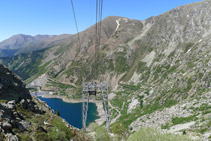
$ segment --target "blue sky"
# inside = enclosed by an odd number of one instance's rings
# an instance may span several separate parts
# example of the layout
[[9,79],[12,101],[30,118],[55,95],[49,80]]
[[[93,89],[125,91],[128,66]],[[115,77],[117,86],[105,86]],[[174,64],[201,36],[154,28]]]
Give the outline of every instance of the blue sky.
[[[43,34],[56,35],[66,33],[71,34],[76,33],[75,25],[74,23],[71,5],[71,0],[0,0],[0,41],[8,38],[16,34],[23,34],[32,35]],[[178,6],[199,1],[201,0],[104,0],[103,11],[103,18],[110,16],[118,16],[127,17],[132,19],[143,20],[147,18],[161,14],[174,8]],[[75,6],[75,10],[78,22],[79,32],[87,28],[95,23],[95,0],[73,0]]]

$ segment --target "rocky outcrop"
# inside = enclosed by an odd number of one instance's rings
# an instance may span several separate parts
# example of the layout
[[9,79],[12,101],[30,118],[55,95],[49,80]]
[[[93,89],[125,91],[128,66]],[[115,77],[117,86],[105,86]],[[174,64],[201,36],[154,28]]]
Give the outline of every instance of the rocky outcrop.
[[[66,122],[61,118],[55,115],[48,105],[35,97],[31,97],[29,91],[25,88],[25,84],[16,76],[8,69],[2,65],[0,65],[0,82],[1,86],[0,97],[0,141],[8,141],[31,140],[35,141],[40,140],[68,140],[72,139],[77,140],[90,140],[86,136],[81,134],[78,130],[72,127]],[[55,131],[56,137],[51,137],[49,131],[53,132]],[[59,136],[61,132],[62,136]]]
[[21,80],[20,78],[19,78],[15,75],[7,68],[0,64],[0,99],[9,100],[15,100],[17,102],[21,101],[23,99],[31,99],[31,97],[29,92],[26,88],[25,90],[25,85]]
[[36,103],[29,99],[27,100],[22,99],[20,102],[16,103],[15,103],[14,99],[13,101],[3,102],[0,103],[0,128],[2,133],[8,134],[8,138],[13,138],[15,139],[16,137],[9,134],[14,134],[12,131],[13,128],[15,128],[21,131],[25,131],[29,128],[31,124],[29,121],[25,120],[23,116],[19,113],[19,110],[17,110],[17,107],[19,107],[19,109],[23,109],[24,110],[29,111],[40,114],[45,114],[43,113],[45,112],[38,108],[38,107]]

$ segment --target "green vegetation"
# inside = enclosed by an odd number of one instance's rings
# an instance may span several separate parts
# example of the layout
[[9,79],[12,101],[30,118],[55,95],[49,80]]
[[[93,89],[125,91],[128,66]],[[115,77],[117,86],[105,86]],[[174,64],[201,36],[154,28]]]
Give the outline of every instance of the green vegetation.
[[8,102],[8,100],[0,99],[0,103],[4,103]]
[[80,63],[77,61],[76,61],[72,62],[72,63],[69,68],[68,70],[67,68],[67,71],[65,73],[68,77],[72,75],[75,75],[73,74],[77,71],[79,71],[80,67]]
[[193,108],[192,107],[193,111],[197,112],[195,111],[202,111],[200,112],[204,115],[211,113],[211,106],[210,106],[206,103],[204,103],[200,105],[201,106],[197,108]]
[[151,114],[153,112],[157,110],[159,110],[170,107],[176,104],[177,102],[174,100],[170,100],[166,101],[163,105],[161,105],[157,102],[153,104],[145,106],[143,109],[143,115],[147,114]]
[[32,138],[28,135],[19,134],[19,139],[22,141],[32,141]]
[[125,72],[128,68],[128,66],[126,58],[122,56],[118,56],[116,60],[116,64],[115,69],[117,73],[121,73]]
[[144,101],[143,100],[144,96],[142,95],[143,96],[138,96],[139,100],[138,98],[140,105],[140,107],[143,108],[143,103]]
[[107,141],[114,140],[114,138],[109,135],[106,128],[103,127],[96,124],[97,123],[93,123],[89,125],[89,132],[95,132],[96,134],[94,136],[95,140],[98,141]]
[[124,125],[119,122],[115,122],[112,126],[111,128],[111,132],[117,135],[118,136],[118,140],[121,140],[122,138],[126,138],[127,134],[128,134],[127,129]]
[[136,91],[140,89],[140,85],[134,86],[136,85],[130,84],[131,85],[124,84],[120,84],[125,90],[134,91]]
[[55,56],[60,55],[66,51],[70,46],[71,48],[71,45],[63,45],[57,49],[55,53],[54,51],[54,54]]
[[170,127],[169,123],[164,124],[166,125],[161,125],[161,129],[170,129]]
[[35,140],[38,141],[49,141],[53,139],[50,137],[49,136],[47,133],[40,131],[38,132],[36,132],[34,136]]
[[176,117],[172,119],[172,123],[173,125],[182,124],[192,121],[197,119],[196,115],[191,115],[187,117]]
[[5,65],[10,67],[12,71],[16,73],[18,75],[24,80],[25,80],[36,74],[41,73],[42,73],[47,70],[43,68],[45,68],[47,64],[43,64],[45,65],[41,66],[40,67],[41,63],[45,49],[44,50],[34,51],[30,53],[26,54],[22,54],[17,56],[2,58],[3,62]]
[[112,60],[108,62],[110,63],[109,64],[108,69],[111,71],[115,70],[114,69],[114,64]]
[[143,73],[144,71],[148,69],[146,65],[146,62],[139,62],[138,65],[137,70],[139,73]]
[[124,99],[125,98],[120,97],[118,98],[112,99],[110,102],[111,104],[119,108],[120,109],[121,109]]
[[175,54],[175,51],[171,52],[168,56],[168,59],[172,58]]
[[192,87],[192,83],[195,81],[191,79],[193,78],[189,78],[187,82],[187,86],[184,91],[184,92],[188,92]]
[[208,103],[204,103],[200,105],[199,110],[202,111],[206,111],[207,109],[211,109],[211,106],[208,105]]
[[51,123],[53,126],[48,133],[49,136],[54,140],[70,140],[70,139],[72,135],[72,133],[71,133],[69,128],[67,127],[66,127],[65,123],[63,123],[61,119],[57,118],[53,119],[52,119]]
[[175,66],[171,66],[169,70],[168,69],[168,73],[171,73],[175,71],[177,67]]
[[[151,114],[153,112],[157,110],[161,110],[167,107],[170,107],[178,103],[176,101],[172,99],[167,99],[161,106],[159,103],[159,99],[155,100],[155,102],[148,105],[143,105],[143,96],[137,96],[138,99],[140,103],[131,113],[127,113],[128,105],[129,105],[128,100],[129,98],[130,100],[130,96],[137,92],[139,90],[141,90],[141,85],[139,84],[136,86],[132,84],[128,85],[124,84],[121,84],[123,91],[116,92],[117,96],[113,99],[110,101],[112,105],[120,109],[121,115],[117,122],[111,125],[111,129],[113,133],[117,134],[119,136],[126,136],[129,130],[129,125],[135,120],[139,117],[147,114]],[[149,93],[150,89],[146,89],[143,91],[147,92]],[[142,84],[143,86],[145,85],[143,84]],[[164,127],[167,128],[167,127],[168,126]]]
[[0,141],[5,141],[5,137],[1,131],[0,134]]
[[46,85],[46,86],[55,87],[58,89],[57,93],[58,95],[67,96],[69,97],[70,96],[73,98],[80,98],[81,96],[79,90],[80,92],[80,89],[75,87],[75,86],[70,85],[58,82],[53,80],[49,80],[47,84]]
[[110,115],[110,119],[115,119],[113,118],[117,117],[118,113],[116,109],[111,109],[110,111],[111,117]]
[[161,133],[157,130],[149,128],[141,128],[140,130],[132,134],[128,139],[128,141],[191,141],[191,140],[188,136],[182,135],[178,135],[167,133]]
[[44,63],[46,64],[41,65],[42,63],[43,56],[46,49],[42,49],[44,50],[34,51],[32,52],[27,54],[23,54],[11,57],[1,58],[4,65],[9,66],[9,68],[23,79],[27,83],[29,83],[34,79],[45,73],[48,69],[47,68],[51,61]]
[[57,109],[56,111],[56,115],[59,116],[60,116],[60,113]]
[[203,127],[199,129],[199,131],[202,135],[203,134],[208,130],[210,130],[206,127]]

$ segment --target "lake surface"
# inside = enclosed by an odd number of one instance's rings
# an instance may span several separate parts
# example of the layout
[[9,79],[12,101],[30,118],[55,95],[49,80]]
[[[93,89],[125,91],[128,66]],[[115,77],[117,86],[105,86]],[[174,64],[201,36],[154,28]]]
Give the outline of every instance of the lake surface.
[[[56,112],[57,109],[60,113],[60,117],[64,118],[69,124],[80,129],[82,128],[82,103],[67,103],[60,99],[56,98],[47,98],[39,97],[41,100],[46,102],[49,106],[50,107]],[[99,118],[97,115],[97,108],[96,104],[92,103],[89,103],[88,107],[87,120],[87,125]]]

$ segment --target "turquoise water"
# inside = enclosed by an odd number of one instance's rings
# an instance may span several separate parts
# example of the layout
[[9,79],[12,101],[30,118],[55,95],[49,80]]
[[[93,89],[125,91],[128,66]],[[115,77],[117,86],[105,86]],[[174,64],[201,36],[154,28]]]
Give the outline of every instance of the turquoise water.
[[[82,103],[67,103],[61,100],[62,99],[54,98],[46,98],[38,97],[43,101],[44,101],[56,112],[57,109],[60,113],[60,117],[64,118],[69,124],[80,129],[82,128]],[[93,103],[89,103],[89,107],[87,115],[87,125],[99,118],[97,115],[97,106]]]

